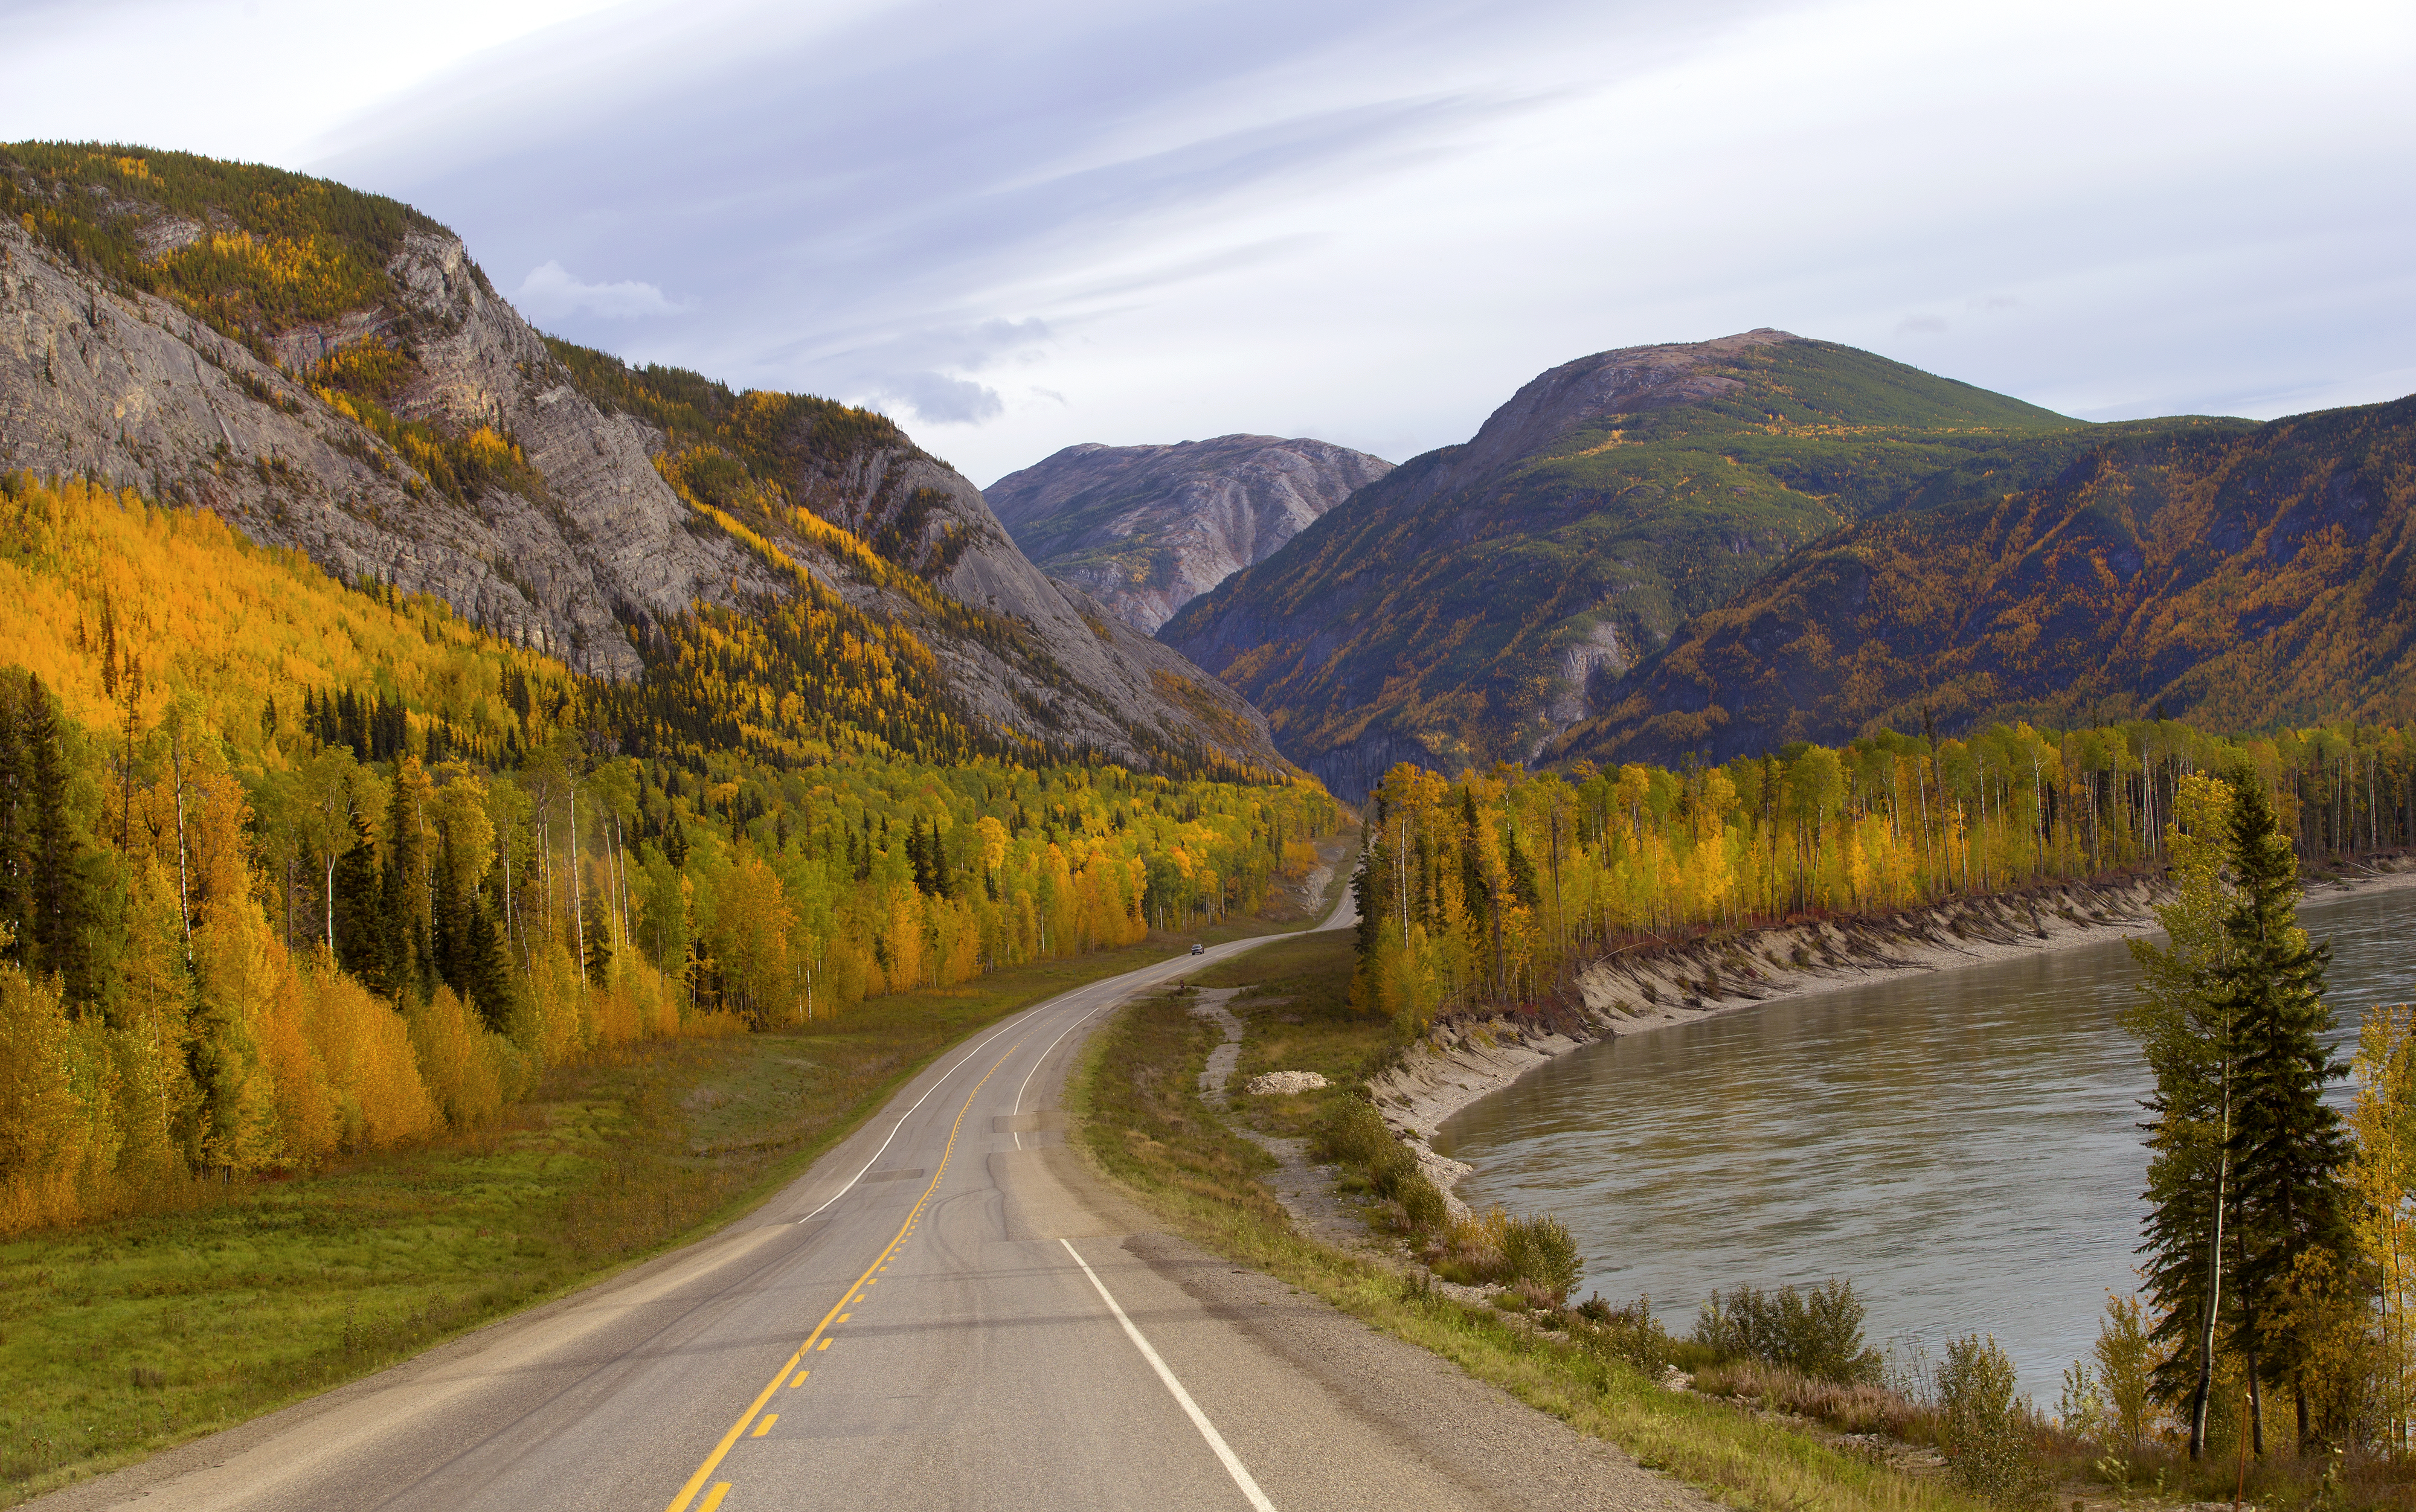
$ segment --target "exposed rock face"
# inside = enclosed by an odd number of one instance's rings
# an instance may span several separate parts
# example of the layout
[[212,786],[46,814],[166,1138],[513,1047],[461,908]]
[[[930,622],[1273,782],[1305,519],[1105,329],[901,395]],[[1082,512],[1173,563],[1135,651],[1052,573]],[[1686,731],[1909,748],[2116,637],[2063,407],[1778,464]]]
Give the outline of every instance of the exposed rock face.
[[1241,568],[1264,559],[1351,493],[1393,471],[1382,458],[1315,440],[1232,435],[1157,446],[1076,445],[1001,479],[985,491],[990,505],[1029,556],[1050,575],[1082,587],[1125,621],[1152,634],[1183,606]]
[[[624,679],[642,668],[633,628],[703,602],[730,606],[788,591],[786,576],[681,500],[653,464],[666,437],[639,416],[601,412],[447,232],[415,231],[389,264],[398,305],[278,334],[271,363],[202,325],[172,303],[69,270],[14,221],[0,221],[0,468],[88,476],[215,511],[262,543],[294,547],[350,580],[372,574],[405,591],[437,593],[466,617],[592,674]],[[889,431],[890,440],[836,450],[827,442],[798,463],[797,496],[834,523],[949,546],[930,577],[940,591],[995,617],[996,634],[960,635],[827,555],[791,553],[857,607],[908,622],[940,658],[953,693],[974,715],[1062,747],[1088,746],[1143,767],[1167,749],[1277,767],[1264,721],[1244,699],[1081,595],[1049,581],[1017,548],[973,485]],[[478,487],[462,504],[426,486],[409,459],[293,376],[325,353],[377,333],[407,338],[419,360],[415,377],[388,408],[457,436],[484,424],[517,442],[540,487]],[[183,226],[159,223],[145,232],[169,246]]]
[[[415,237],[394,272],[427,302],[430,393],[411,397],[414,412],[497,417],[516,430],[560,507],[551,510],[515,492],[488,488],[467,508],[406,488],[411,464],[370,431],[327,410],[305,385],[161,300],[136,292],[110,292],[57,265],[19,225],[0,222],[0,467],[82,474],[214,510],[262,543],[296,547],[349,580],[374,574],[408,591],[439,592],[467,617],[593,673],[626,677],[640,666],[615,606],[672,612],[701,597],[729,600],[732,584],[763,591],[773,580],[736,543],[683,529],[687,512],[657,473],[636,427],[611,423],[552,376],[541,341],[471,275],[458,240]],[[362,335],[391,322],[356,322]]]

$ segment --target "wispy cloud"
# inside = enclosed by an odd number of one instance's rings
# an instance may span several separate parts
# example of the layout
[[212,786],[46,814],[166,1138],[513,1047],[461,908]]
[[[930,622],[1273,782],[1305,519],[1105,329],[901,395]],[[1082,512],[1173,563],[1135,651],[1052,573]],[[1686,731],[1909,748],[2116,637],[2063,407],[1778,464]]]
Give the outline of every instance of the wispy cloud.
[[523,313],[541,321],[553,321],[582,314],[616,321],[681,314],[696,307],[692,302],[673,302],[655,284],[642,281],[587,282],[571,274],[559,261],[551,260],[531,269],[510,298]]
[[[1865,347],[2073,413],[2207,410],[2380,397],[2416,344],[2416,201],[2376,193],[2416,132],[2416,11],[2386,0],[2308,0],[2283,22],[2240,0],[2047,0],[1944,7],[1920,0],[865,0],[842,7],[747,0],[480,0],[495,22],[422,27],[382,48],[375,18],[270,0],[251,31],[158,0],[83,8],[18,3],[39,23],[0,60],[0,136],[128,136],[286,161],[410,201],[461,232],[486,267],[534,270],[512,297],[567,337],[753,383],[892,407],[978,475],[997,475],[1077,441],[1143,442],[1240,430],[1321,435],[1394,457],[1465,438],[1526,378],[1592,350],[1774,325]],[[260,50],[294,86],[231,107],[215,60]],[[96,56],[137,86],[97,95],[68,85]]]

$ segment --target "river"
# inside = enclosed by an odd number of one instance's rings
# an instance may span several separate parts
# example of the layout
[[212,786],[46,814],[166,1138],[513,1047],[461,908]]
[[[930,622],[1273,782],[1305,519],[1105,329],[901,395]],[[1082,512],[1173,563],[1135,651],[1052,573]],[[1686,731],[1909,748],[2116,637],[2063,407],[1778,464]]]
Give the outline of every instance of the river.
[[[1967,1333],[1993,1333],[2020,1369],[2022,1388],[2051,1408],[2063,1367],[2091,1349],[2107,1292],[2134,1290],[2145,1158],[2137,1125],[2149,1082],[2135,1043],[2117,1025],[2137,977],[2124,942],[2111,940],[1982,966],[1898,978],[1582,1047],[1447,1119],[1434,1147],[1476,1168],[1457,1190],[1472,1205],[1556,1213],[1571,1227],[1588,1265],[1579,1291],[1623,1302],[1645,1295],[1672,1332],[1684,1334],[1711,1289],[1850,1279],[1868,1310],[1866,1339],[1905,1348]],[[2416,889],[2309,899],[2302,922],[2336,950],[2329,995],[2343,1058],[2352,1052],[2360,1010],[2416,996]]]

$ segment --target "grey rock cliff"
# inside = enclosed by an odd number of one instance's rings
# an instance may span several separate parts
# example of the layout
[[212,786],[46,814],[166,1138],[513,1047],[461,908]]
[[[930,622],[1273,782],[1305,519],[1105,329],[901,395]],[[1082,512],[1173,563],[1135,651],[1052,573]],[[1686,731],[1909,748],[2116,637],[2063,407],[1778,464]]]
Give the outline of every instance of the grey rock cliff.
[[1080,586],[1125,622],[1153,633],[1185,605],[1240,569],[1264,559],[1351,493],[1392,472],[1392,464],[1367,454],[1315,440],[1231,435],[1200,442],[1151,446],[1076,445],[997,481],[985,491],[990,504],[1030,557],[1052,576]]
[[[636,628],[702,603],[735,606],[790,591],[786,577],[681,500],[653,464],[667,439],[640,416],[602,412],[447,232],[415,231],[389,265],[399,306],[277,334],[265,360],[165,301],[68,268],[14,221],[0,221],[0,469],[86,476],[217,513],[262,543],[297,548],[349,581],[369,576],[443,597],[468,619],[594,675],[626,679],[643,669]],[[798,496],[825,518],[861,531],[885,528],[951,546],[932,586],[989,616],[992,633],[965,635],[831,555],[796,550],[799,562],[860,609],[909,624],[942,661],[953,695],[974,715],[1062,748],[1089,747],[1143,767],[1161,750],[1280,767],[1263,719],[1240,696],[1043,575],[1019,552],[974,485],[907,443],[862,449],[804,479]],[[460,503],[424,483],[409,460],[294,377],[328,352],[381,332],[406,337],[419,357],[418,373],[389,408],[456,436],[484,424],[517,442],[541,487],[480,487]],[[186,227],[166,222],[145,230],[166,246]]]

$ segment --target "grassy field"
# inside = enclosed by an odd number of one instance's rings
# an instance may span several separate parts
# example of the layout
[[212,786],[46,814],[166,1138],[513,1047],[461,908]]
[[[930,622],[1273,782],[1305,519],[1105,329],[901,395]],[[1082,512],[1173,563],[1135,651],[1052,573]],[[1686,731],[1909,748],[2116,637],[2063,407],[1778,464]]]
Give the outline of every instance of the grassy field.
[[[1732,1505],[1766,1512],[1967,1512],[1980,1505],[1937,1481],[1906,1475],[1833,1445],[1829,1438],[1746,1407],[1661,1388],[1618,1356],[1545,1337],[1494,1308],[1457,1303],[1380,1265],[1303,1237],[1260,1178],[1274,1162],[1198,1100],[1196,1077],[1220,1033],[1189,1014],[1185,998],[1170,993],[1138,1002],[1098,1037],[1069,1095],[1085,1147],[1105,1170],[1158,1211],[1177,1232],[1317,1295],[1372,1325],[1426,1347],[1529,1402]],[[1389,1050],[1387,1024],[1349,1010],[1350,935],[1336,931],[1273,945],[1193,979],[1199,986],[1249,986],[1231,1006],[1246,1025],[1240,1070],[1312,1070],[1345,1079]],[[1238,1115],[1271,1131],[1304,1132],[1344,1089],[1288,1098],[1236,1098]]]
[[[722,1040],[652,1042],[616,1058],[556,1070],[497,1130],[476,1139],[352,1160],[302,1177],[193,1190],[183,1209],[0,1242],[0,1506],[237,1422],[393,1363],[435,1342],[688,1240],[754,1205],[875,1111],[893,1089],[950,1045],[1007,1013],[1075,986],[1168,957],[1195,936],[1182,936],[1071,961],[1011,970],[958,989],[898,995],[804,1028]],[[1200,936],[1215,941],[1279,928],[1266,920],[1237,919]]]

